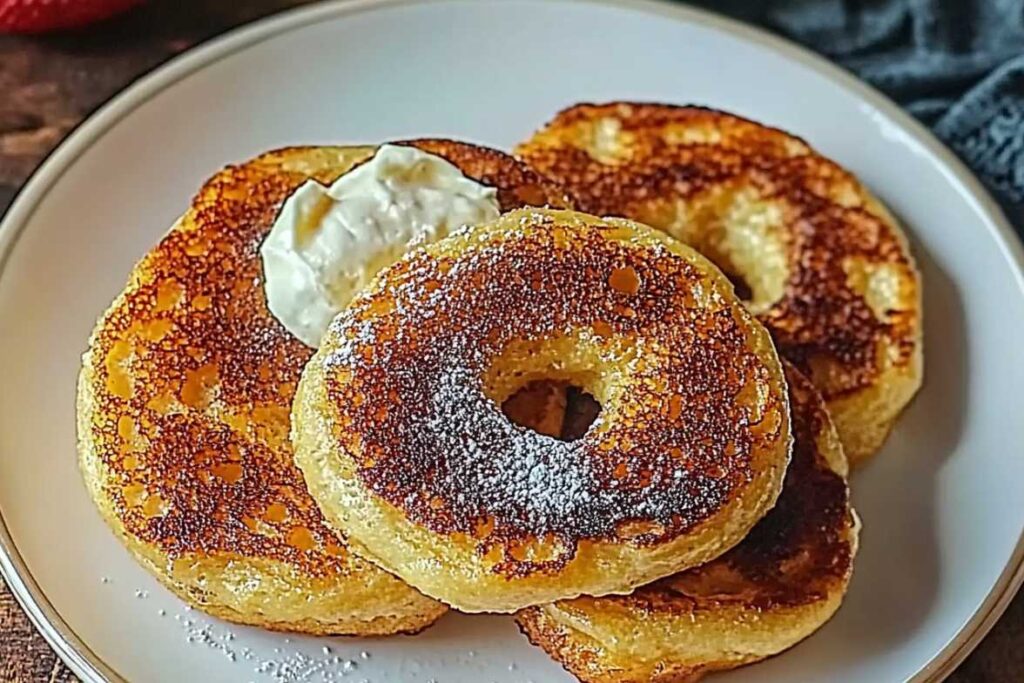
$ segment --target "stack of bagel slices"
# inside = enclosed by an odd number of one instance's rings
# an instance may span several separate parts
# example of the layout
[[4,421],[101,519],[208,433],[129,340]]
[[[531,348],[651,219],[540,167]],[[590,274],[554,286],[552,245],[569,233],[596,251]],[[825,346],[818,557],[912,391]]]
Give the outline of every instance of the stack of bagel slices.
[[511,613],[527,638],[584,682],[684,681],[768,658],[810,636],[839,609],[852,574],[861,525],[849,501],[848,473],[874,456],[922,381],[921,280],[897,219],[853,175],[790,134],[723,112],[692,106],[617,102],[575,105],[561,112],[510,153],[452,140],[422,139],[359,147],[299,147],[276,150],[223,170],[208,180],[167,235],[135,267],[124,290],[100,319],[85,352],[78,387],[79,459],[86,485],[102,516],[138,561],[188,604],[229,621],[309,634],[364,636],[420,632],[448,611]]

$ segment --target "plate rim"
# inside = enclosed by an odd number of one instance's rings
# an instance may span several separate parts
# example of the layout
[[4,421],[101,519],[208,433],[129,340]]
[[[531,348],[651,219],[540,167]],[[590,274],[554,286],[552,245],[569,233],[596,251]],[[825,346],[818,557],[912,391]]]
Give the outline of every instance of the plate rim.
[[[330,19],[335,19],[391,6],[420,5],[448,0],[329,0],[323,3],[288,9],[241,26],[196,45],[138,77],[83,119],[41,162],[17,192],[0,222],[0,281],[15,244],[41,201],[67,169],[112,127],[158,93],[204,67],[273,37]],[[640,11],[670,20],[704,26],[762,46],[811,69],[852,94],[921,146],[937,163],[940,172],[948,178],[974,210],[986,218],[1000,250],[1015,270],[1018,284],[1024,292],[1024,246],[998,203],[965,164],[927,128],[885,95],[827,59],[791,41],[752,25],[706,10],[659,0],[554,0],[581,5],[603,5]],[[30,572],[7,527],[0,500],[0,574],[30,621],[62,660],[83,682],[126,680],[98,656],[64,620]],[[997,622],[1024,581],[1024,527],[1010,557],[980,605],[952,639],[908,680],[912,683],[930,683],[944,680],[973,650]]]

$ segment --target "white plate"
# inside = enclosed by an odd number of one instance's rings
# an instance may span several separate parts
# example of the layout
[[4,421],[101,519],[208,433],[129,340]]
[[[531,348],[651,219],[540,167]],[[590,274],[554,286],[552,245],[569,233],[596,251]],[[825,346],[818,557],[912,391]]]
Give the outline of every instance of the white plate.
[[1018,347],[1024,335],[1021,253],[1005,220],[969,173],[924,130],[876,93],[806,52],[742,26],[688,9],[630,1],[469,3],[400,1],[330,3],[281,15],[221,38],[170,63],[124,92],[69,137],[20,194],[0,231],[0,540],[0,566],[33,619],[80,676],[148,681],[272,680],[283,661],[298,680],[318,681],[326,671],[354,681],[568,681],[568,676],[524,640],[507,617],[450,616],[418,637],[367,640],[295,638],[230,626],[188,611],[133,562],[96,515],[76,471],[73,388],[79,358],[94,320],[120,288],[131,266],[174,220],[204,178],[223,165],[278,145],[374,141],[421,135],[454,136],[506,147],[527,135],[558,109],[576,101],[631,98],[710,104],[792,130],[859,174],[907,223],[925,276],[928,372],[926,386],[877,460],[854,478],[854,499],[864,521],[863,543],[848,601],[835,619],[817,635],[781,657],[721,680],[887,681],[940,678],[967,652],[1002,610],[1020,579],[1024,465],[1019,449],[1024,373]]

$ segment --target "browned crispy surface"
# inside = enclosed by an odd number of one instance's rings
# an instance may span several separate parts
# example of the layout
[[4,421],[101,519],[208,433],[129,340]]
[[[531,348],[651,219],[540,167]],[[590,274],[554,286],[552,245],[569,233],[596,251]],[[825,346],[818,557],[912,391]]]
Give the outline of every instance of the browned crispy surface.
[[[601,643],[579,632],[540,606],[521,611],[516,618],[525,635],[582,680],[597,683],[654,681],[692,681],[709,671],[731,668],[765,657],[745,653],[743,637],[770,641],[776,628],[780,639],[776,653],[817,629],[832,611],[815,609],[841,596],[851,575],[856,543],[855,522],[851,512],[844,463],[829,462],[816,444],[828,428],[828,418],[819,393],[791,366],[786,373],[790,385],[794,440],[793,457],[777,505],[750,533],[743,542],[716,560],[645,586],[626,596],[585,597],[556,604],[603,633],[612,628],[611,620],[627,615],[635,626],[653,619],[667,619],[665,628],[680,628],[680,643],[688,630],[702,627],[701,638],[719,637],[720,656],[695,662],[691,653],[681,651],[642,664],[624,653],[635,646],[642,648],[642,628],[620,632],[622,653],[614,643]],[[733,627],[740,623],[753,624],[749,633]]]
[[719,559],[640,589],[631,595],[604,598],[616,601],[642,612],[654,610],[684,614],[696,611],[713,609],[724,602],[740,601],[746,608],[758,612],[795,607],[826,599],[850,574],[854,557],[848,536],[853,522],[849,508],[849,496],[845,477],[835,471],[817,450],[816,441],[827,421],[827,416],[815,390],[804,377],[791,369],[787,373],[790,389],[794,442],[793,454],[782,492],[774,508],[754,528],[742,543]]
[[538,646],[550,655],[567,671],[583,683],[694,683],[721,662],[710,663],[706,666],[689,666],[670,661],[663,661],[652,667],[625,658],[610,666],[605,650],[593,640],[584,637],[564,624],[557,622],[540,608],[529,608],[518,613],[515,620],[521,631],[533,645]]
[[514,162],[506,153],[490,148],[442,139],[417,139],[403,144],[410,144],[424,151],[443,157],[461,169],[468,175],[485,184],[497,188],[499,202],[503,211],[524,206],[547,206],[567,208],[574,207],[575,202],[562,187],[539,175],[525,164]]
[[[757,315],[772,333],[782,353],[807,372],[819,360],[831,363],[827,381],[816,381],[828,400],[871,385],[878,378],[880,345],[895,366],[911,364],[920,333],[920,316],[916,307],[874,313],[865,297],[851,284],[850,263],[885,264],[906,275],[916,288],[915,270],[898,228],[850,173],[818,154],[799,138],[726,113],[698,107],[632,103],[580,104],[560,112],[544,129],[517,149],[518,155],[543,173],[567,187],[578,199],[578,209],[598,215],[619,215],[659,226],[680,200],[688,205],[694,221],[716,222],[725,198],[745,191],[778,207],[787,230],[785,247],[787,276],[780,296]],[[705,253],[731,276],[746,276],[712,253]],[[902,292],[904,300],[916,300],[916,292]],[[612,128],[601,128],[607,122],[615,122]]]
[[[341,342],[321,362],[327,370],[327,402],[336,413],[338,448],[356,458],[358,479],[376,495],[404,512],[412,522],[438,533],[485,534],[484,547],[555,537],[570,550],[583,540],[617,540],[624,524],[650,524],[633,542],[654,544],[678,537],[719,512],[754,475],[753,454],[768,452],[778,440],[786,410],[768,398],[764,412],[754,416],[747,391],[771,375],[750,338],[750,321],[732,299],[710,289],[707,271],[667,250],[608,238],[629,233],[614,223],[561,225],[548,215],[529,214],[495,244],[449,254],[417,252],[386,271],[386,284],[364,291],[334,323],[330,335]],[[622,344],[621,363],[642,349],[606,429],[593,430],[573,442],[538,441],[489,417],[483,377],[519,344],[578,334],[585,344]],[[511,574],[539,567],[507,556],[497,570]],[[542,568],[557,569],[573,559],[569,550]]]
[[[93,341],[95,413],[91,417],[92,438],[103,461],[115,475],[106,490],[127,532],[173,556],[222,552],[285,561],[312,575],[344,571],[346,552],[326,526],[294,463],[288,438],[290,405],[301,370],[313,352],[286,332],[266,308],[258,249],[284,199],[307,178],[306,172],[289,168],[290,150],[281,150],[220,172],[199,190],[184,226],[173,230],[148,254],[133,276],[137,283],[102,322]],[[565,195],[507,155],[462,143],[431,140],[411,143],[455,162],[466,174],[498,188],[501,206],[507,210],[533,201],[565,206]],[[338,173],[320,170],[317,180],[330,183]],[[331,156],[332,147],[301,151]]]

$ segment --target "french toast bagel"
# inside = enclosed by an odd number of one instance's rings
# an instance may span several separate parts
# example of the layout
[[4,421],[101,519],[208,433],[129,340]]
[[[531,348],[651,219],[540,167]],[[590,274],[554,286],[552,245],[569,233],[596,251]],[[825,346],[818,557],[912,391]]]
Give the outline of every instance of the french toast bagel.
[[[741,540],[776,501],[790,453],[788,400],[780,362],[766,330],[746,311],[719,270],[697,252],[659,231],[622,219],[601,219],[570,211],[522,209],[418,249],[378,275],[333,322],[303,374],[292,412],[296,460],[328,521],[346,535],[354,549],[426,593],[464,611],[506,611],[581,594],[619,593],[717,557]],[[505,400],[535,380],[563,380],[583,387],[601,403],[603,413],[582,437],[568,443],[515,424],[500,409]]]
[[[287,331],[267,308],[259,249],[285,199],[310,178],[328,184],[374,154],[373,147],[301,147],[273,151],[219,172],[203,186],[184,215],[135,268],[126,287],[99,321],[85,352],[78,387],[78,430],[80,465],[90,494],[104,518],[138,560],[182,599],[202,610],[236,622],[304,632],[366,635],[416,631],[435,621],[447,608],[354,554],[324,521],[294,463],[289,436],[291,403],[302,368],[314,352]],[[520,163],[497,151],[452,141],[426,140],[406,143],[449,160],[468,176],[497,189],[497,200],[505,210],[533,203],[565,205],[564,194]]]
[[879,449],[895,420],[919,388],[923,374],[921,292],[920,277],[901,227],[891,214],[852,174],[825,158],[796,136],[726,113],[693,106],[618,102],[603,104],[580,104],[566,109],[516,149],[519,157],[573,193],[580,210],[599,215],[624,216],[661,229],[696,248],[730,276],[748,307],[771,332],[781,354],[805,372],[824,395],[851,464],[860,463]]

